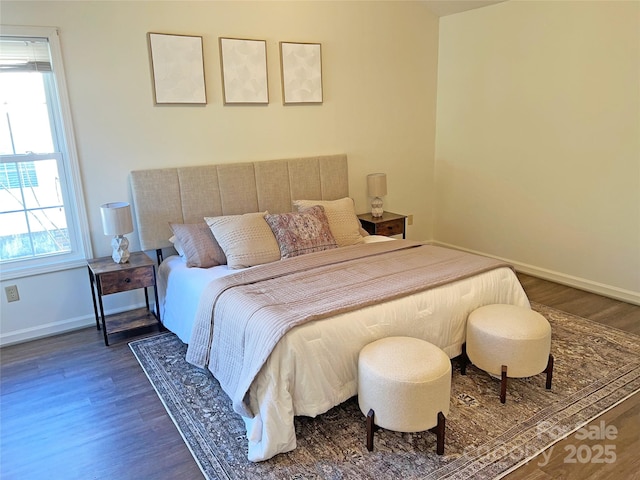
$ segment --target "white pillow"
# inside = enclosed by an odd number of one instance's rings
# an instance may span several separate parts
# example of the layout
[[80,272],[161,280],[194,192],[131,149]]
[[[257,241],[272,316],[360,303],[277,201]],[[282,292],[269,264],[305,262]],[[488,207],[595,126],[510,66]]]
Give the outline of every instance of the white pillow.
[[234,215],[214,217],[205,217],[204,219],[224,252],[227,260],[228,267],[232,269],[244,268],[280,260],[280,250],[275,237],[264,217],[267,212],[258,212],[239,215]]
[[346,197],[341,199],[332,201],[312,200],[295,200],[293,203],[298,211],[303,211],[307,208],[317,205],[321,205],[325,211],[331,231],[339,247],[362,243],[363,238],[360,232],[360,223],[355,212],[354,203],[351,198]]

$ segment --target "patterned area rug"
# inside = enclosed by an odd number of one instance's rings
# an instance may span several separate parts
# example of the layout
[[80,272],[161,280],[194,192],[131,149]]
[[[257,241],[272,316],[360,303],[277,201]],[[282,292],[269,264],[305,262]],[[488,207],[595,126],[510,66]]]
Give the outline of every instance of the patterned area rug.
[[545,316],[552,325],[552,353],[555,358],[553,389],[545,390],[545,374],[525,379],[509,379],[506,404],[499,403],[499,381],[472,366],[468,367],[466,376],[461,376],[456,361],[453,366],[451,410],[446,422],[445,456],[435,455],[435,433],[399,433],[381,429],[376,432],[374,452],[368,452],[365,445],[365,419],[354,398],[315,418],[296,417],[297,449],[264,462],[252,463],[247,460],[244,422],[232,411],[230,401],[209,372],[190,365],[184,359],[186,347],[175,335],[168,333],[130,343],[132,349],[206,477],[210,479],[487,479],[500,478],[604,412],[640,390],[640,337],[614,329],[534,303],[534,308]]

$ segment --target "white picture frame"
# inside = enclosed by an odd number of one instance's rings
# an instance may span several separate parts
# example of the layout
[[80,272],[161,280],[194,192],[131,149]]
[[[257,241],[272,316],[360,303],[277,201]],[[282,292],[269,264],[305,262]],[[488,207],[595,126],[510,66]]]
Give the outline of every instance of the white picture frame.
[[265,105],[269,103],[267,66],[266,40],[257,40],[219,37],[220,55],[222,75],[223,99],[225,105],[244,104]]
[[203,41],[201,36],[181,35],[147,32],[151,64],[154,104],[207,104],[203,51]]
[[280,49],[283,105],[302,104],[323,104],[322,64],[321,44],[314,43],[280,42]]

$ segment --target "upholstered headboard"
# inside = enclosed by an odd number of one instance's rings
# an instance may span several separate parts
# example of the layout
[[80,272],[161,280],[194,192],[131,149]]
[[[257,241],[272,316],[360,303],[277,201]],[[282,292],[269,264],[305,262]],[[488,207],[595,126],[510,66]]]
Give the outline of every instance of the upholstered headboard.
[[266,161],[131,171],[130,177],[135,218],[142,251],[155,250],[171,246],[169,239],[172,234],[169,223],[199,223],[206,216],[233,215],[267,210],[272,213],[292,212],[292,202],[297,199],[334,200],[348,196],[348,171],[346,154]]

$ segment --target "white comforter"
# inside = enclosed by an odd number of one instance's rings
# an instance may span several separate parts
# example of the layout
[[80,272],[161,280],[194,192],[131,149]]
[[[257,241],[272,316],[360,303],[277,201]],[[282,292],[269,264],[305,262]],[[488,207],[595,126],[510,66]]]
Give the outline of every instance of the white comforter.
[[[414,295],[295,327],[279,342],[251,387],[250,394],[250,409],[257,414],[252,418],[243,417],[247,429],[249,461],[260,461],[296,448],[293,415],[316,416],[346,400],[357,393],[357,354],[363,346],[377,339],[394,335],[406,335],[424,339],[440,347],[451,357],[459,355],[465,336],[466,316],[474,309],[486,304],[499,303],[529,306],[528,300],[513,271],[508,268],[501,268]],[[211,269],[188,269],[180,258],[171,257],[161,266],[159,280],[164,325],[185,341],[189,340],[200,294],[212,278],[234,272],[223,266]],[[167,278],[167,273],[171,268],[171,275]],[[284,383],[289,388],[280,388]]]

